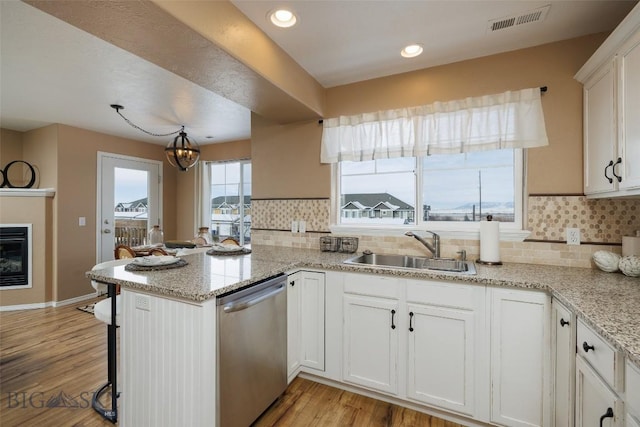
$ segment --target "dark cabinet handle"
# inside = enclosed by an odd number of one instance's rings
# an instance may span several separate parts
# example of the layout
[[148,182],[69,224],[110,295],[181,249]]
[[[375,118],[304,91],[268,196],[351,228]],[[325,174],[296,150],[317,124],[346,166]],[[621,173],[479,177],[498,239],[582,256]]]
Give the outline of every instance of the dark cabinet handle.
[[617,165],[622,163],[622,159],[619,157],[615,163],[612,163],[612,173],[619,183],[622,181],[622,177],[616,174],[615,168]]
[[410,318],[409,327],[409,331],[412,332],[414,331],[414,329],[412,325],[412,322],[414,314],[415,313],[411,312],[409,314]]
[[590,350],[595,350],[594,346],[593,345],[589,346],[586,341],[584,343],[583,341],[583,346],[582,346],[585,352],[588,352]]
[[606,166],[604,170],[604,174],[605,178],[609,181],[610,184],[613,183],[613,178],[609,177],[607,174],[607,170],[609,167],[613,167],[614,164],[612,160],[611,160],[607,166]]
[[295,281],[291,281],[290,284],[292,286],[296,285],[295,284]]
[[612,418],[615,416],[611,407],[609,407],[606,412],[605,414],[600,417],[600,427],[603,427],[603,423],[605,418]]
[[562,317],[560,320],[560,324],[562,328],[563,327],[570,324],[570,322],[569,321],[565,321]]
[[395,329],[396,327],[394,323],[394,317],[396,312],[395,310],[391,310],[391,329]]

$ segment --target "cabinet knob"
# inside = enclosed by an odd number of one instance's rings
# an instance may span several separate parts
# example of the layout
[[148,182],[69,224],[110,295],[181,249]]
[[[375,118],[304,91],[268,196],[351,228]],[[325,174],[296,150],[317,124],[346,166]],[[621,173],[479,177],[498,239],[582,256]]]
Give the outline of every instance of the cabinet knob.
[[585,341],[582,346],[584,351],[587,352],[590,350],[592,350],[594,351],[595,349],[593,345],[589,346],[587,342]]
[[394,321],[394,317],[396,312],[395,310],[391,310],[391,329],[395,329],[396,327]]
[[609,181],[610,184],[613,183],[613,178],[609,177],[607,174],[607,169],[611,166],[613,170],[613,168],[614,163],[613,163],[612,159],[607,166],[605,166],[604,170],[604,174],[605,178]]
[[609,407],[606,412],[605,414],[600,417],[600,427],[603,427],[603,423],[605,418],[612,418],[615,416],[611,407]]
[[291,281],[290,284],[292,286],[296,285],[295,284],[295,281]]
[[620,164],[622,163],[622,159],[619,157],[615,163],[612,163],[612,173],[619,183],[622,181],[622,177],[616,173],[615,167]]
[[560,320],[560,324],[562,328],[563,327],[570,324],[570,322],[569,321],[565,321],[562,317]]

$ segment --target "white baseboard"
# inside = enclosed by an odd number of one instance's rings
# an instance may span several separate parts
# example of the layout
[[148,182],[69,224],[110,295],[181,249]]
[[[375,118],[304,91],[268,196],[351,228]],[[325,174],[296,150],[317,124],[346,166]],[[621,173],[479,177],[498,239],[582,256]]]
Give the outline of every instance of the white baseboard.
[[26,310],[39,309],[48,307],[52,306],[52,302],[47,302],[43,303],[21,304],[16,305],[4,306],[0,306],[0,311],[11,311]]
[[97,291],[92,293],[77,297],[61,301],[54,301],[50,304],[54,307],[60,307],[84,301],[90,299],[95,298],[99,296],[99,294]]
[[94,292],[89,294],[65,300],[61,301],[52,301],[41,303],[23,304],[4,306],[0,306],[0,311],[12,311],[25,310],[40,309],[50,307],[60,307],[73,304],[79,302],[98,297],[100,293]]

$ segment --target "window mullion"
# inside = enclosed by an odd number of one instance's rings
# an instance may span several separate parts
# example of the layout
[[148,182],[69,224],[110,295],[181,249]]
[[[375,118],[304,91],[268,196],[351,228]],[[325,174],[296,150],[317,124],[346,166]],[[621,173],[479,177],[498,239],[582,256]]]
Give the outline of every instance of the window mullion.
[[416,203],[414,215],[415,215],[415,222],[416,226],[421,227],[423,224],[423,193],[422,189],[423,181],[423,164],[422,157],[416,157],[415,178],[415,197]]

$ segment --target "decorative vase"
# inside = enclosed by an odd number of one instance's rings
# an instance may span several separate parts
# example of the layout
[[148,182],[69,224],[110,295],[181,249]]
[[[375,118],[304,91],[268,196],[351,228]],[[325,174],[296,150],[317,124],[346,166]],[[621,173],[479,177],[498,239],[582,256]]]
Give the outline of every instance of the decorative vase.
[[153,245],[163,244],[164,240],[164,236],[162,231],[159,227],[159,225],[154,225],[148,234],[148,244]]

